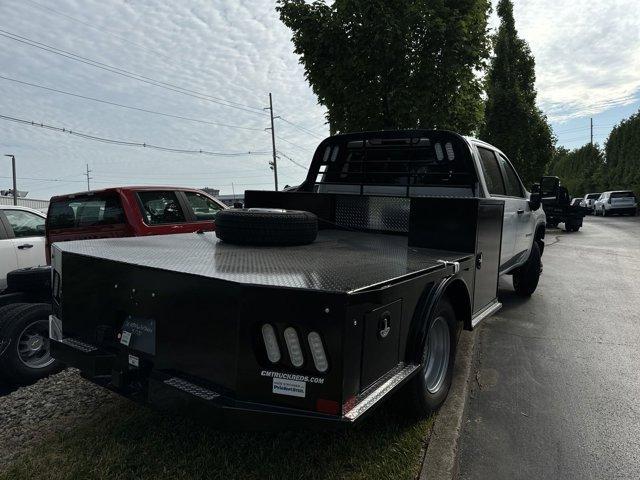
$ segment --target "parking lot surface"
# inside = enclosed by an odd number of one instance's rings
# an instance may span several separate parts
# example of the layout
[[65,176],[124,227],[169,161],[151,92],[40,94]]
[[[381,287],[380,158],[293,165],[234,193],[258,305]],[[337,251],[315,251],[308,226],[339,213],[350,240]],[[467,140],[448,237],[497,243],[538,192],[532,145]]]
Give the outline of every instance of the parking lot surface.
[[547,233],[543,277],[536,293],[528,301],[515,296],[509,280],[501,280],[499,295],[504,308],[482,325],[477,343],[472,392],[468,401],[460,452],[460,479],[640,479],[640,217],[586,217],[583,229],[575,234],[552,228]]

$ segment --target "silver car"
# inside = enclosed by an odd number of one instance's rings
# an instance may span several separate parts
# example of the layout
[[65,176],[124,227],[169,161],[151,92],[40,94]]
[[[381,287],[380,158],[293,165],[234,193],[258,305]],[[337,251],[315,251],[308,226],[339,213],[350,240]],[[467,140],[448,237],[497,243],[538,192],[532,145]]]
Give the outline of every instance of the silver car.
[[605,216],[613,214],[623,214],[636,215],[637,211],[637,199],[633,191],[625,190],[619,191],[611,191],[602,193],[598,199],[594,204],[594,215],[600,215]]
[[585,195],[583,199],[585,208],[588,208],[588,212],[591,213],[593,212],[594,208],[595,201],[601,196],[601,193],[589,193]]

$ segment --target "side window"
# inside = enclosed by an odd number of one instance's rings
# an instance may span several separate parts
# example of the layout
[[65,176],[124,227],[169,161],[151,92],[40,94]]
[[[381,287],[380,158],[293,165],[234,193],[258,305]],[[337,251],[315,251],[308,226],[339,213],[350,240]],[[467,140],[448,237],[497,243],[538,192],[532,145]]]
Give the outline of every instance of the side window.
[[140,201],[143,218],[146,224],[153,225],[185,222],[185,216],[177,197],[173,191],[139,191],[138,196]]
[[522,186],[514,169],[509,162],[503,155],[499,155],[500,161],[504,169],[505,175],[506,195],[513,197],[524,197],[524,194]]
[[22,237],[45,236],[45,219],[33,213],[20,210],[4,210],[7,219],[12,228],[15,237],[18,238]]
[[506,194],[501,172],[498,163],[498,161],[493,151],[482,147],[478,147],[479,152],[485,179],[490,194],[495,195],[504,195]]
[[195,216],[198,221],[215,219],[218,212],[222,207],[210,198],[195,192],[184,191],[184,193]]

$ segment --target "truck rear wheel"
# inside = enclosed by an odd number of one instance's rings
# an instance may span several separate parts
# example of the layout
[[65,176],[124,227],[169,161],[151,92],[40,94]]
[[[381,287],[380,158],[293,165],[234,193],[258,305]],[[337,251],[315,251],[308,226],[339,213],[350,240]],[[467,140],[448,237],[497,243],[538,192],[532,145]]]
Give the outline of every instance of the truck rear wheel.
[[404,392],[404,404],[411,415],[419,418],[427,416],[437,409],[444,403],[451,385],[459,328],[454,309],[447,299],[441,299],[432,314],[422,352],[420,369],[405,387]]
[[51,313],[51,305],[44,303],[31,304],[22,303],[8,305],[0,308],[0,376],[3,380],[16,384],[26,385],[57,371],[62,367],[50,354],[48,331],[48,318]]
[[537,287],[542,270],[542,265],[539,247],[536,242],[534,242],[528,259],[526,263],[515,271],[512,276],[514,289],[520,296],[531,296]]
[[216,217],[216,236],[223,241],[228,243],[244,245],[302,245],[311,243],[316,239],[318,228],[318,221],[315,214],[304,211],[273,209],[251,208],[247,209],[230,209],[220,211]]

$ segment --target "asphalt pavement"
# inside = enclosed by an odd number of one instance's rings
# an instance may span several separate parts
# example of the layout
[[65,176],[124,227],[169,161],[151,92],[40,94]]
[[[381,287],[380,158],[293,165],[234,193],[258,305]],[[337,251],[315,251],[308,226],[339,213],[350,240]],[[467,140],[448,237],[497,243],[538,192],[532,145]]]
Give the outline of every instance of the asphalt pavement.
[[462,431],[459,464],[459,479],[640,479],[640,217],[587,217],[581,230],[575,234],[554,228],[548,231],[543,259],[544,272],[538,289],[530,299],[524,300],[514,294],[509,277],[501,279],[499,296],[504,305],[503,309],[482,324],[477,342],[471,392]]

